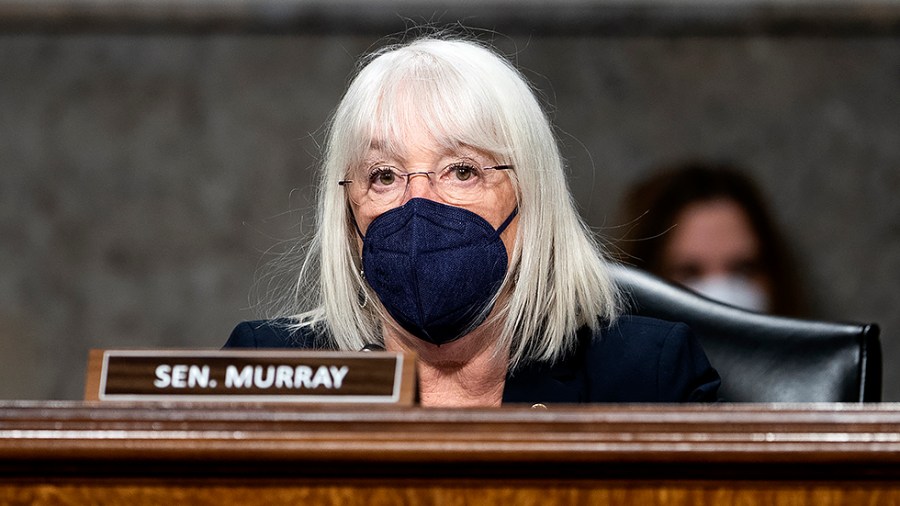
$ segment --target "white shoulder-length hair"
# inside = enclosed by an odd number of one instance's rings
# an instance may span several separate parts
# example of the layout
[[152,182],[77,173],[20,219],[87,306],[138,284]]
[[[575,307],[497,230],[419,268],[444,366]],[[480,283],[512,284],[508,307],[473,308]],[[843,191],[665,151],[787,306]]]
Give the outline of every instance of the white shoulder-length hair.
[[360,273],[357,232],[348,199],[338,182],[361,161],[376,140],[380,149],[401,153],[406,131],[423,128],[438,142],[450,148],[464,146],[488,153],[502,163],[515,166],[509,173],[517,193],[519,218],[513,253],[492,321],[499,325],[498,349],[510,349],[510,367],[529,361],[555,360],[575,346],[575,331],[586,324],[593,329],[613,321],[620,308],[618,292],[611,281],[602,250],[578,214],[565,180],[564,165],[549,122],[527,80],[504,58],[477,42],[426,37],[404,44],[386,47],[365,58],[336,110],[330,125],[319,184],[316,231],[287,304],[278,316],[289,316],[295,326],[320,331],[339,350],[358,350],[369,343],[383,343],[384,310]]

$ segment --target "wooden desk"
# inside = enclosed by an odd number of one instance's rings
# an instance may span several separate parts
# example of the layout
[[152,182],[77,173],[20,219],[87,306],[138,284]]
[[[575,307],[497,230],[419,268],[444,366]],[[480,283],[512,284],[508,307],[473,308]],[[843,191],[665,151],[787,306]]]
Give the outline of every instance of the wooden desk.
[[0,402],[0,504],[186,504],[222,506],[229,504],[476,504],[747,505],[756,504],[813,505],[900,504],[900,405],[762,405],[551,407],[547,410],[520,408],[454,410],[380,407],[335,407],[207,404],[105,404],[74,402]]

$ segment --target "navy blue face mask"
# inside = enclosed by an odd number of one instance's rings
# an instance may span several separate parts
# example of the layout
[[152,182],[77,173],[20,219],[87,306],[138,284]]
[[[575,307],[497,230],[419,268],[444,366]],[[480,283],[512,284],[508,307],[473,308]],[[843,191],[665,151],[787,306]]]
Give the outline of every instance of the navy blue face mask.
[[405,330],[425,341],[439,345],[458,339],[483,322],[490,310],[489,305],[504,279],[508,262],[506,250],[500,236],[518,212],[516,208],[496,231],[485,219],[470,211],[421,198],[413,198],[404,205],[386,212],[371,222],[363,239],[362,261],[365,278],[389,313]]

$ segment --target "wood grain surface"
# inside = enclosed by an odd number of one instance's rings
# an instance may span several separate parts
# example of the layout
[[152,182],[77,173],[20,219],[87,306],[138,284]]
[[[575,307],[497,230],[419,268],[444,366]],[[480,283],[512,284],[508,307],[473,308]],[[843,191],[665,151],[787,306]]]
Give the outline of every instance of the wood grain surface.
[[766,405],[549,407],[546,411],[520,408],[450,410],[377,406],[295,406],[231,404],[128,404],[80,402],[0,402],[0,503],[7,504],[520,504],[814,505],[900,504],[900,405]]

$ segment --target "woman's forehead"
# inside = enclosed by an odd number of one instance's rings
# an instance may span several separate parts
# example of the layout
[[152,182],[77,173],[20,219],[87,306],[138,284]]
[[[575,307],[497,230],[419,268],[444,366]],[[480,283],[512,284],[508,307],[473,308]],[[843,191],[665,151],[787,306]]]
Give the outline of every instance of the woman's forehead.
[[389,159],[404,162],[409,161],[414,158],[420,158],[425,157],[434,159],[457,158],[471,158],[477,160],[491,160],[495,158],[493,154],[483,149],[468,144],[459,139],[451,138],[436,138],[432,135],[424,134],[416,134],[403,139],[392,139],[388,142],[383,138],[373,138],[369,143],[368,147],[360,158],[366,161],[376,159]]

